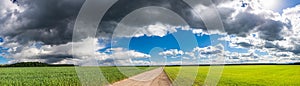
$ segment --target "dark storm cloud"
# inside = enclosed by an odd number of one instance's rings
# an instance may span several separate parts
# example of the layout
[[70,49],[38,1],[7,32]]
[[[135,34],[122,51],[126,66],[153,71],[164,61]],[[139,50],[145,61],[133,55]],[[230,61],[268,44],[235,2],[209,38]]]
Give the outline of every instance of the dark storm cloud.
[[[149,25],[154,24],[158,22],[165,24],[176,26],[186,26],[186,23],[188,24],[189,27],[196,29],[202,29],[206,30],[206,28],[204,24],[202,19],[199,17],[195,17],[195,9],[185,2],[183,2],[187,0],[120,0],[120,1],[114,4],[107,12],[104,16],[101,23],[100,24],[98,29],[100,32],[109,33],[113,33],[114,29],[118,25],[121,20],[131,12],[135,11],[138,9],[145,7],[160,7],[168,9],[172,11],[176,14],[184,20],[182,20],[176,19],[177,16],[170,15],[166,10],[159,10],[154,8],[152,9],[148,9],[144,10],[144,12],[136,14],[134,20],[136,21],[128,21],[128,26],[135,27],[140,27]],[[202,1],[196,0],[191,0],[192,2],[191,3],[210,7],[212,4],[217,5],[221,3],[227,2],[231,0],[213,0],[213,3],[208,0],[200,0]],[[171,16],[172,18],[168,17],[166,16]],[[157,13],[159,14],[154,14]]]
[[233,21],[233,19],[229,19],[229,21],[227,20],[223,23],[225,23],[224,25],[225,29],[228,34],[235,34],[239,36],[243,36],[244,37],[250,33],[248,32],[254,29],[254,27],[255,27],[262,23],[263,21],[264,23],[264,21],[263,17],[249,13],[239,13],[234,19]]
[[246,48],[249,48],[253,46],[254,45],[244,42],[239,42],[241,43],[236,43],[236,44]]
[[[13,29],[12,27],[13,31],[7,31],[2,33],[3,36],[8,37],[14,41],[16,41],[22,44],[26,44],[30,41],[39,41],[43,42],[47,45],[55,45],[64,44],[71,41],[72,37],[74,22],[82,5],[84,2],[84,0],[20,0],[18,2],[19,6],[25,9],[24,12],[20,12],[16,11],[6,13],[4,18],[0,19],[0,22],[4,22],[9,20],[13,14],[17,16],[17,18],[13,25],[18,27]],[[198,28],[205,28],[201,20],[202,19],[196,19],[192,16],[191,7],[185,3],[179,1],[167,0],[138,0],[134,1],[130,0],[121,0],[113,6],[107,13],[103,18],[103,22],[100,23],[100,29],[101,27],[100,34],[106,33],[111,34],[113,31],[117,23],[125,16],[136,9],[143,7],[152,6],[164,7],[173,11],[180,15],[184,19],[185,19],[187,23],[193,27]],[[151,20],[149,20],[151,25],[155,22],[161,22],[172,25],[182,25],[181,20],[180,23],[171,20],[167,21],[159,20],[161,18],[155,18]],[[135,26],[136,25],[145,25],[145,22],[136,22]],[[165,18],[162,19],[166,20]]]
[[[9,37],[22,44],[26,43],[29,41],[39,41],[43,42],[47,45],[55,45],[64,44],[71,41],[72,37],[72,33],[75,19],[84,1],[85,0],[27,0],[23,1],[19,1],[20,6],[26,8],[24,12],[20,13],[16,12],[11,12],[8,14],[6,14],[4,18],[0,19],[0,23],[6,20],[12,16],[12,14],[17,14],[17,21],[28,21],[24,24],[17,28],[13,28],[14,31],[7,32],[3,34],[5,37]],[[106,33],[111,34],[119,21],[121,21],[124,16],[138,8],[146,6],[155,6],[164,7],[169,9],[175,12],[181,16],[192,27],[200,28],[205,29],[204,25],[201,19],[193,17],[192,10],[187,4],[176,1],[170,0],[136,0],[133,4],[133,1],[121,0],[112,7],[103,18],[103,22],[100,23],[100,34]],[[278,40],[283,38],[279,34],[284,26],[284,24],[278,21],[268,20],[262,16],[253,14],[246,12],[242,12],[238,13],[234,20],[228,19],[231,14],[236,10],[232,8],[219,8],[220,13],[224,23],[225,29],[228,34],[235,34],[239,36],[245,36],[249,34],[249,31],[253,30],[255,27],[260,26],[259,31],[261,30],[260,37],[267,40]],[[168,21],[164,18],[153,18],[153,20],[149,19],[150,23],[161,22],[166,23],[172,25],[178,25],[182,24],[172,20]],[[231,0],[214,0],[214,3],[217,4],[230,1]],[[136,22],[135,26],[136,25],[146,25],[145,22]],[[207,6],[211,5],[204,2],[203,0],[203,5]],[[165,19],[163,20],[156,20],[158,19]],[[149,24],[149,22],[146,23]]]
[[[104,32],[113,33],[114,30],[122,19],[130,13],[140,8],[152,6],[158,7],[162,7],[171,10],[177,14],[182,18],[188,23],[190,27],[194,28],[198,28],[205,29],[204,23],[203,23],[201,19],[193,17],[193,14],[192,7],[180,0],[179,1],[171,0],[120,0],[120,1],[114,4],[107,12],[104,16],[99,26],[100,29],[99,30],[100,32]],[[176,26],[183,25],[182,22],[183,21],[172,21],[172,19],[167,19],[163,17],[157,17],[159,18],[154,18],[141,21],[135,21],[134,24],[130,25],[133,27],[136,26],[147,25],[156,24],[154,23],[160,22]],[[159,14],[157,15],[166,15],[164,11],[162,11],[156,10]],[[139,17],[143,18],[147,17],[147,13],[145,17],[145,15],[138,15],[135,17]],[[155,12],[156,11],[154,10],[151,11]]]
[[[270,41],[278,40],[282,40],[283,38],[281,33],[284,28],[285,27],[290,28],[291,25],[287,23],[287,24],[281,21],[278,21],[267,18],[266,15],[269,17],[272,17],[273,15],[261,13],[259,14],[250,13],[249,11],[239,12],[233,17],[229,17],[235,12],[233,9],[227,8],[220,8],[220,11],[221,17],[223,21],[226,33],[230,34],[234,34],[238,36],[245,37],[251,35],[251,32],[258,32],[260,38]],[[249,6],[248,10],[252,10]]]
[[[40,41],[45,43],[46,44],[50,44],[52,45],[66,43],[70,41],[71,41],[73,25],[75,19],[84,1],[85,0],[22,0],[17,3],[23,8],[25,8],[25,11],[21,13],[12,12],[6,15],[7,17],[5,18],[10,18],[11,15],[14,14],[18,17],[17,18],[13,25],[19,26],[21,27],[15,28],[10,28],[15,30],[13,31],[2,34],[6,37],[9,37],[15,41],[17,41],[22,44],[26,43],[29,41]],[[10,20],[8,19],[1,19],[1,22]],[[26,22],[25,24],[21,24],[18,22]]]
[[73,55],[40,55],[42,56],[37,56],[39,57],[34,59],[44,59],[46,63],[54,63],[59,62],[65,59],[69,59],[73,58]]
[[285,47],[279,44],[275,43],[272,42],[272,41],[269,41],[265,42],[265,43],[264,47],[267,48],[272,49],[276,49],[276,51],[291,52],[295,54],[300,55],[300,45],[296,43],[292,43],[294,44],[293,47]]
[[[75,19],[84,1],[85,0],[34,0],[30,1],[25,0],[19,2],[20,6],[26,8],[23,13],[14,12],[18,17],[17,21],[27,21],[29,22],[17,28],[12,32],[5,33],[4,36],[12,38],[20,43],[26,43],[29,41],[40,41],[46,44],[57,45],[66,43],[71,41],[72,37],[72,33]],[[129,13],[139,8],[149,6],[154,6],[163,7],[171,10],[180,15],[192,27],[205,29],[204,25],[201,19],[193,17],[192,10],[186,3],[170,0],[136,0],[133,4],[132,1],[121,0],[121,1],[112,6],[111,8],[103,18],[99,28],[99,34],[112,34],[119,21]],[[233,22],[227,19],[236,9],[230,8],[219,8],[220,13],[222,18],[224,22],[225,29],[228,34],[235,34],[239,36],[246,36],[252,30],[257,26],[264,24],[261,28],[263,28],[260,36],[264,39],[271,40],[276,40],[281,38],[278,34],[283,26],[283,24],[279,22],[275,22],[270,20],[265,20],[265,18],[261,16],[245,12],[238,13]],[[153,24],[157,22],[161,22],[172,25],[185,25],[180,21],[168,20],[164,18],[153,18],[146,20],[149,22],[135,22],[132,26],[137,26]],[[224,2],[228,2],[228,0],[214,0],[213,2],[217,5]],[[202,0],[203,5],[207,6],[212,5]],[[159,15],[165,15],[163,11],[158,11]],[[5,18],[9,18],[12,14],[7,14]],[[6,20],[8,19],[1,19],[1,22]],[[275,33],[265,33],[270,31]],[[141,17],[145,17],[143,14]],[[273,28],[276,26],[275,30]]]
[[258,29],[260,38],[265,39],[271,41],[277,40],[281,40],[283,39],[282,34],[280,34],[281,31],[285,25],[283,25],[285,24],[279,21],[270,20],[266,20]]

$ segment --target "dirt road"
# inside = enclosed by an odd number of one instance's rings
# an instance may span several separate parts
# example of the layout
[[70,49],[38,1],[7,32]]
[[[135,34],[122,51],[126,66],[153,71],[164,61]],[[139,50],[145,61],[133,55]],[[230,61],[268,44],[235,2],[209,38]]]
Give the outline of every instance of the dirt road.
[[164,72],[162,67],[149,71],[145,72],[129,78],[112,84],[111,86],[171,86],[171,83],[165,72]]

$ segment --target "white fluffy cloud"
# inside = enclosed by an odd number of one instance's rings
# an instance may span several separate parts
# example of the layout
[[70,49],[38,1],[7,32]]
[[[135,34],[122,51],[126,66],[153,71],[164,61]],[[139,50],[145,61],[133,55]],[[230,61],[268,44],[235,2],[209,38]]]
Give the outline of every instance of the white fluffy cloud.
[[136,60],[134,59],[143,58],[148,58],[152,57],[150,55],[139,52],[132,50],[127,50],[123,48],[111,48],[113,49],[108,49],[104,52],[105,54],[101,56],[105,59],[101,60],[100,61],[100,65],[143,65],[151,63],[149,61],[141,60]]
[[6,44],[7,47],[10,47],[10,49],[8,50],[10,54],[6,55],[6,57],[13,58],[13,60],[18,61],[22,61],[22,59],[44,59],[40,61],[49,63],[53,63],[58,62],[65,59],[80,58],[80,59],[87,58],[94,58],[100,55],[100,54],[96,52],[99,48],[100,49],[104,48],[104,46],[98,44],[98,39],[94,38],[88,38],[78,42],[71,42],[66,44],[58,45],[45,45],[39,44],[41,45],[35,45],[34,43],[30,43],[34,45],[28,46],[24,46],[17,44],[19,43],[14,43]]
[[[181,54],[182,60],[180,61],[176,61],[169,63],[172,64],[211,64],[219,62],[230,64],[249,63],[285,63],[298,62],[300,61],[299,56],[298,56],[291,52],[282,52],[267,50],[249,48],[248,52],[247,53],[233,52],[228,51],[223,49],[221,45],[217,46],[210,46],[202,48],[197,47],[192,50],[194,51],[187,52],[183,52],[182,56]],[[168,56],[173,55],[171,56],[177,55],[177,54],[173,52],[180,51],[181,50],[171,49],[160,53],[164,56]],[[220,58],[223,58],[222,62],[221,60],[220,62]],[[261,54],[261,52],[265,53],[267,54]]]
[[[247,49],[252,48],[259,50],[266,51],[270,53],[275,52],[280,52],[293,53],[290,58],[295,58],[299,56],[300,50],[299,26],[300,20],[300,9],[299,11],[300,5],[290,8],[284,9],[282,14],[277,13],[270,10],[265,9],[258,4],[254,1],[251,1],[249,6],[244,8],[237,4],[238,3],[230,2],[218,5],[219,10],[220,8],[220,13],[223,20],[226,31],[228,36],[222,38],[219,40],[225,40],[230,42],[230,47],[243,48]],[[272,58],[279,58],[282,56],[274,55],[270,54]]]
[[241,37],[233,35],[227,35],[218,39],[219,40],[225,41],[229,41],[229,45],[230,47],[239,48],[250,48],[254,46],[254,44],[257,48],[262,47],[265,45],[266,40],[260,39],[261,38],[257,37],[257,34],[252,34],[252,36]]
[[154,24],[153,24],[141,27],[129,26],[123,24],[119,24],[119,25],[115,30],[113,34],[113,37],[138,37],[146,35],[147,36],[157,36],[162,37],[170,33],[172,33],[177,32],[176,28],[180,27],[178,26],[174,26],[166,24],[158,23]]
[[[159,53],[159,55],[166,57],[177,58],[181,58],[181,63],[184,64],[199,64],[197,63],[204,64],[211,63],[213,61],[217,61],[219,56],[223,56],[223,49],[224,49],[223,45],[218,45],[216,46],[210,46],[202,48],[198,47],[194,48],[192,51],[188,52],[182,51],[183,50],[172,49],[164,51]],[[177,62],[175,61],[176,64],[179,64],[177,60]],[[173,63],[171,62],[171,64],[175,64]]]
[[299,18],[300,14],[300,10],[298,9],[300,9],[300,5],[298,5],[292,8],[288,8],[284,10],[283,11],[283,15],[282,13],[283,18],[289,19],[285,21],[290,21],[291,24],[293,29],[291,29],[295,32],[299,32],[300,30],[300,24],[299,26],[300,20],[300,16]]
[[113,57],[115,59],[121,59],[136,58],[149,58],[152,56],[143,53],[137,52],[133,50],[127,50],[123,48],[111,48],[113,49],[109,49],[105,52],[109,52],[113,53],[109,55],[109,57]]
[[98,40],[97,38],[88,38],[78,42],[73,42],[61,45],[40,45],[40,48],[35,45],[26,47],[21,46],[16,43],[12,43],[8,45],[13,47],[9,49],[10,54],[9,54],[5,56],[14,59],[10,61],[10,63],[21,62],[36,61],[50,63],[59,64],[57,63],[64,64],[84,64],[87,62],[91,62],[88,60],[95,60],[100,63],[98,64],[107,65],[132,65],[132,64],[136,65],[140,63],[142,64],[146,64],[147,62],[146,61],[142,62],[140,61],[142,60],[134,60],[132,59],[141,58],[149,58],[152,56],[139,52],[137,52],[133,50],[128,50],[121,48],[114,48],[108,49],[104,52],[100,52],[97,50],[102,49],[106,47],[102,45],[99,45]]
[[159,55],[172,57],[173,58],[181,57],[184,53],[183,51],[175,49],[171,49],[163,52],[160,52]]

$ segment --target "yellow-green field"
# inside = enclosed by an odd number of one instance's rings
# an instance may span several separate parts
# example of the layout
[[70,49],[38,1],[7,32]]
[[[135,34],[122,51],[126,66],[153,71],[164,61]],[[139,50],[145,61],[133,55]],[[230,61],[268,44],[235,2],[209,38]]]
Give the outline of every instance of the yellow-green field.
[[[76,72],[75,67],[21,67],[17,68],[13,67],[14,68],[0,68],[0,86],[82,86]],[[122,69],[128,74],[124,75],[119,71],[117,67],[100,67],[101,70],[103,74],[110,83],[111,83],[127,78],[128,76],[132,76],[139,73],[150,70],[156,68],[154,67],[137,67],[142,70],[141,71],[131,70],[132,67],[122,67]]]
[[[224,66],[224,69],[220,80],[218,84],[220,86],[300,86],[300,65],[243,65],[239,66]],[[193,76],[188,74],[193,74],[191,70],[197,69],[197,66],[183,66],[182,68],[178,67],[165,67],[165,70],[172,82],[176,79],[178,72],[180,69],[184,69],[181,71],[184,72],[184,75],[179,77],[178,80],[180,80],[173,84],[176,85],[185,85],[187,82],[183,80],[194,80]],[[194,86],[198,86],[203,85],[209,70],[209,66],[201,66],[198,68],[198,72],[196,78],[194,82]]]

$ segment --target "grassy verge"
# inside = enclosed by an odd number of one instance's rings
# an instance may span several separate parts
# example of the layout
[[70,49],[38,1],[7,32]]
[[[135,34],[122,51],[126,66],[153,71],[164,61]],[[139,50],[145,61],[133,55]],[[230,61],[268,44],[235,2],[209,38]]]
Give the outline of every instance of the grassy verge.
[[[300,81],[300,65],[248,65],[244,65],[242,66],[225,66],[223,71],[222,76],[218,84],[220,86],[271,86],[299,86],[300,84],[299,79]],[[184,72],[192,72],[188,70],[191,70],[198,69],[198,72],[196,78],[194,82],[194,86],[204,85],[203,84],[206,78],[209,68],[209,66],[201,66],[198,68],[194,66],[186,66],[182,68],[178,67],[165,67],[165,70],[171,80],[175,83],[175,85],[183,85],[188,81],[183,81],[186,80],[194,80],[193,76],[188,74],[193,74],[191,73],[184,73],[185,75],[178,77],[177,76],[178,73],[180,69],[185,69],[181,71]],[[174,81],[177,78],[179,81],[174,82]]]
[[[20,68],[0,68],[0,85],[3,86],[81,86],[81,84],[76,72],[75,67],[24,67]],[[124,71],[129,74],[123,75],[123,72],[122,74],[117,67],[100,67],[101,71],[108,81],[108,82],[112,83],[123,79],[128,78],[128,76],[132,76],[148,70],[154,69],[156,67],[149,67],[151,68],[145,67],[139,67],[137,68],[142,69],[141,71],[131,70],[132,67],[122,67],[123,71]]]

